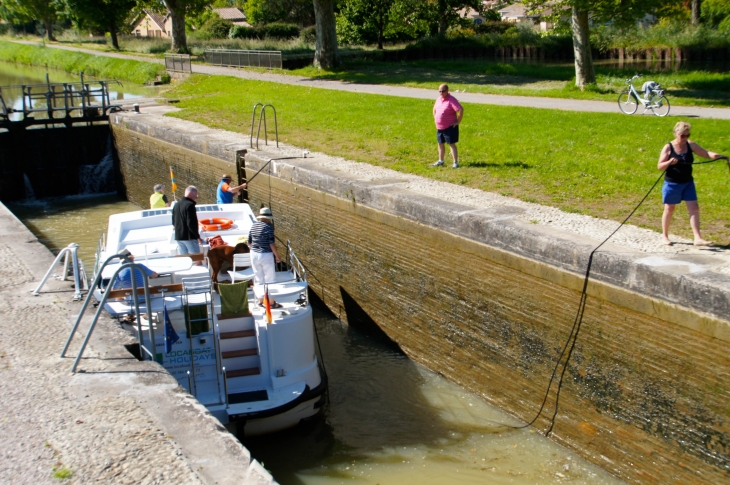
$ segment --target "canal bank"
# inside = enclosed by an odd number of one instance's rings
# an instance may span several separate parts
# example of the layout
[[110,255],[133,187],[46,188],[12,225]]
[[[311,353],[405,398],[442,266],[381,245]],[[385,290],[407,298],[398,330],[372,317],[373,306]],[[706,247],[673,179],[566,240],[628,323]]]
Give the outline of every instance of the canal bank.
[[[242,158],[252,171],[267,166],[248,187],[252,204],[269,203],[277,216],[277,236],[294,241],[313,278],[312,289],[336,315],[354,325],[377,326],[402,348],[408,356],[528,422],[534,416],[575,319],[589,253],[617,224],[537,206],[318,154],[306,159],[293,147],[257,152],[250,150],[248,137],[160,116],[167,108],[158,108],[142,114],[119,113],[110,118],[129,200],[145,203],[151,184],[165,180],[172,165],[180,188],[191,183],[201,188],[201,202],[211,202],[220,173],[233,171]],[[594,257],[582,329],[566,372],[553,438],[627,481],[638,483],[713,483],[727,479],[728,447],[728,363],[729,255],[722,248],[702,252],[684,243],[662,248],[658,234],[627,226]],[[548,406],[534,426],[545,431],[554,411],[555,385],[548,396]]]
[[[0,321],[3,337],[0,347],[0,396],[5,418],[0,421],[0,431],[5,447],[4,459],[0,463],[0,474],[7,483],[59,483],[59,479],[70,478],[73,483],[111,483],[264,484],[273,483],[273,479],[236,439],[194,399],[177,386],[176,381],[156,363],[137,361],[123,345],[132,343],[130,337],[111,318],[102,318],[81,361],[79,373],[71,374],[70,369],[84,335],[77,334],[66,358],[58,358],[82,303],[73,301],[72,281],[51,280],[37,298],[30,295],[55,258],[4,206],[0,205]],[[80,327],[84,331],[91,321],[87,317]]]

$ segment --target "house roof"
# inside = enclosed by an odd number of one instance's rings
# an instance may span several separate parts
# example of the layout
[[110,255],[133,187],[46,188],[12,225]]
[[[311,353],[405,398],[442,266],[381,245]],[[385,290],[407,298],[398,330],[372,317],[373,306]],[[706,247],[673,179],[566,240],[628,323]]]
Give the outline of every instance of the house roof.
[[533,14],[527,15],[527,8],[524,4],[516,3],[517,4],[510,5],[504,8],[497,10],[503,18],[524,18],[533,17],[531,18],[539,17],[539,15]]
[[144,18],[148,17],[161,29],[159,30],[166,31],[164,26],[169,14],[161,15],[146,9],[142,11],[144,11],[145,15],[139,17],[133,24],[133,28],[137,27],[141,23]]
[[246,17],[244,13],[240,9],[233,7],[228,7],[224,8],[214,8],[213,11],[218,14],[221,19],[225,19],[230,20],[234,22],[239,21],[245,21]]

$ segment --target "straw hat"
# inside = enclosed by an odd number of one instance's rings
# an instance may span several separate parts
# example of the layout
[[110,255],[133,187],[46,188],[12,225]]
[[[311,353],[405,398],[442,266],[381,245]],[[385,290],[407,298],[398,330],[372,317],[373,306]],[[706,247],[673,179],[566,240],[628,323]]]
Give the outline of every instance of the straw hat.
[[259,219],[265,219],[274,220],[273,215],[270,208],[266,207],[264,207],[260,209],[260,214],[256,217]]

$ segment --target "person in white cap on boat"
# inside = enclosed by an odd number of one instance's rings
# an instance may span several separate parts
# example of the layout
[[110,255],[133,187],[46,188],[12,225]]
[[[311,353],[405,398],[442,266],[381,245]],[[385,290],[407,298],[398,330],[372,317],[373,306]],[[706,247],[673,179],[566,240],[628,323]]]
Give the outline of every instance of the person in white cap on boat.
[[[273,225],[273,215],[270,208],[266,207],[262,207],[258,217],[258,221],[253,224],[248,235],[248,243],[251,253],[251,262],[254,275],[254,285],[260,285],[275,283],[275,264],[281,261],[277,251]],[[281,308],[280,304],[272,300],[271,303],[271,308]],[[260,306],[263,302],[259,300]]]

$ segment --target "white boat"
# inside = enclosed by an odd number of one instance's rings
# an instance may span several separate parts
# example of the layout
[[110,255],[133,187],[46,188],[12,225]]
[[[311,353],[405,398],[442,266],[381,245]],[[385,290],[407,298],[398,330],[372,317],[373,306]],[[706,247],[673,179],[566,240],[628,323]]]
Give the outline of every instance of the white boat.
[[[316,415],[322,407],[327,384],[315,351],[315,331],[311,306],[308,302],[306,272],[287,241],[286,271],[277,271],[275,283],[267,285],[269,294],[283,307],[271,310],[272,321],[268,324],[264,308],[259,307],[255,293],[262,294],[264,288],[257,286],[247,289],[250,315],[222,316],[220,296],[212,289],[208,267],[194,265],[190,257],[178,257],[170,208],[116,214],[110,217],[107,237],[100,238],[95,277],[102,261],[126,249],[136,257],[134,262],[144,264],[162,276],[149,280],[151,290],[149,319],[144,297],[139,298],[140,322],[129,326],[144,348],[154,348],[155,358],[223,424],[234,422],[238,424],[238,432],[248,436],[272,432],[295,426],[302,420]],[[199,220],[216,217],[232,220],[233,224],[230,229],[201,232],[202,239],[220,235],[228,245],[235,246],[239,238],[246,237],[255,218],[248,204],[196,205]],[[104,308],[115,317],[134,312],[134,301],[128,289],[122,298],[106,302]],[[178,338],[167,352],[165,339],[164,308]],[[104,267],[102,278],[110,278],[119,266],[115,263]],[[100,301],[103,295],[101,288],[94,288],[95,295]]]

